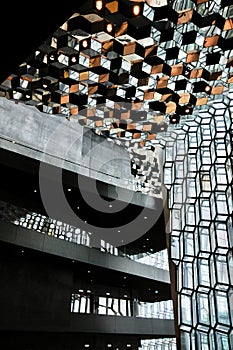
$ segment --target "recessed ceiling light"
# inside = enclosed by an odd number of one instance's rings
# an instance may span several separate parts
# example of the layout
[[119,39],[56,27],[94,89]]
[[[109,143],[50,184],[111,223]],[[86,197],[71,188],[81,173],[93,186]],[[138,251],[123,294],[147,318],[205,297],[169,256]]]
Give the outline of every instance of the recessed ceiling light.
[[147,217],[147,216],[145,216],[144,218],[146,221]]
[[71,188],[68,188],[69,193],[71,190]]
[[83,48],[87,48],[88,46],[88,41],[86,40],[85,39],[82,43]]
[[37,191],[37,189],[34,189],[34,193],[38,192]]
[[109,207],[112,208],[112,204],[109,204]]
[[138,5],[134,5],[133,8],[133,13],[136,17],[137,16],[140,14],[140,6]]
[[96,9],[100,11],[103,7],[103,3],[102,0],[97,0],[96,3]]
[[75,63],[77,60],[75,56],[74,55],[71,59],[71,62]]
[[110,33],[111,33],[113,29],[113,25],[110,23],[108,23],[106,27],[107,32]]
[[106,295],[109,296],[110,294],[110,292],[106,292]]
[[205,89],[206,92],[208,92],[212,89],[211,88],[210,86],[206,86]]
[[80,288],[79,292],[82,293],[85,291],[81,289]]
[[112,344],[107,344],[108,349],[109,348],[112,347]]
[[149,238],[146,238],[147,241],[149,241]]
[[157,290],[155,290],[155,294],[158,294],[160,292]]
[[90,345],[89,344],[85,344],[85,348],[89,348]]

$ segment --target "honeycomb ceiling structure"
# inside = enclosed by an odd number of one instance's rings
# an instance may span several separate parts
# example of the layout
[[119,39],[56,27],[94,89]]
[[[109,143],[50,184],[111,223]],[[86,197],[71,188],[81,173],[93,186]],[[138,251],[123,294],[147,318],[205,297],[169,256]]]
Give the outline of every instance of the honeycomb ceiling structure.
[[58,115],[69,120],[76,119],[84,126],[91,128],[98,134],[124,144],[132,155],[133,163],[132,172],[146,183],[157,195],[160,191],[157,185],[160,180],[158,165],[156,161],[155,147],[158,142],[158,135],[165,134],[169,130],[180,128],[183,122],[202,109],[221,94],[225,94],[232,89],[233,76],[233,6],[229,0],[195,0],[177,1],[155,0],[137,1],[123,0],[92,0],[78,6],[78,10],[70,17],[23,61],[15,72],[1,82],[0,95],[18,103],[23,103],[35,107],[40,111],[52,115]]

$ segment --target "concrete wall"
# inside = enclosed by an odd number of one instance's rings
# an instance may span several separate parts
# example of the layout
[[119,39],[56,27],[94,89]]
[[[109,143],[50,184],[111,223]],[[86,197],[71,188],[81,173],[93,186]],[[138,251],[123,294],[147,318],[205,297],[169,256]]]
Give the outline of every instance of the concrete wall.
[[63,116],[55,115],[50,115],[40,112],[36,108],[12,101],[2,98],[0,101],[0,147],[57,166],[64,168],[101,181],[117,185],[125,188],[132,189],[133,174],[131,176],[130,158],[128,152],[123,148],[93,133],[91,129],[81,126],[77,119],[69,121]]

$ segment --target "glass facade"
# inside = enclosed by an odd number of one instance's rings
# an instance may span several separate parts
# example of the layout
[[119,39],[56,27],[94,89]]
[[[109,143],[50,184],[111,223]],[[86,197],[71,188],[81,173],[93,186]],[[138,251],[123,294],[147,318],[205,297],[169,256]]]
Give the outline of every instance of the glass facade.
[[169,140],[164,149],[165,154],[164,173],[165,185],[168,190],[168,205],[170,213],[170,224],[168,228],[171,239],[171,258],[176,267],[176,277],[177,283],[175,287],[178,294],[178,320],[182,349],[231,349],[233,340],[232,329],[233,325],[232,282],[232,246],[233,240],[232,217],[232,169],[231,164],[232,150],[231,146],[232,113],[233,109],[232,92],[217,97],[208,103],[207,107],[198,107],[192,116],[192,120],[185,121],[179,130],[171,132],[168,136]]

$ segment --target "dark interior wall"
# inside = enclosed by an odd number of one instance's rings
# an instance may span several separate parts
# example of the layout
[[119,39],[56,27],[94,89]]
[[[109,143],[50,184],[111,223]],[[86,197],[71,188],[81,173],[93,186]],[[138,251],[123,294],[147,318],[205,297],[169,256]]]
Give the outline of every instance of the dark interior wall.
[[57,267],[45,260],[43,261],[37,258],[29,257],[27,252],[23,252],[19,246],[18,249],[8,253],[7,257],[1,254],[0,259],[0,279],[1,283],[0,314],[0,330],[22,330],[27,327],[34,329],[42,330],[48,327],[52,329],[61,328],[69,322],[69,311],[70,295],[72,288],[72,271],[70,271],[60,263],[56,261]]

